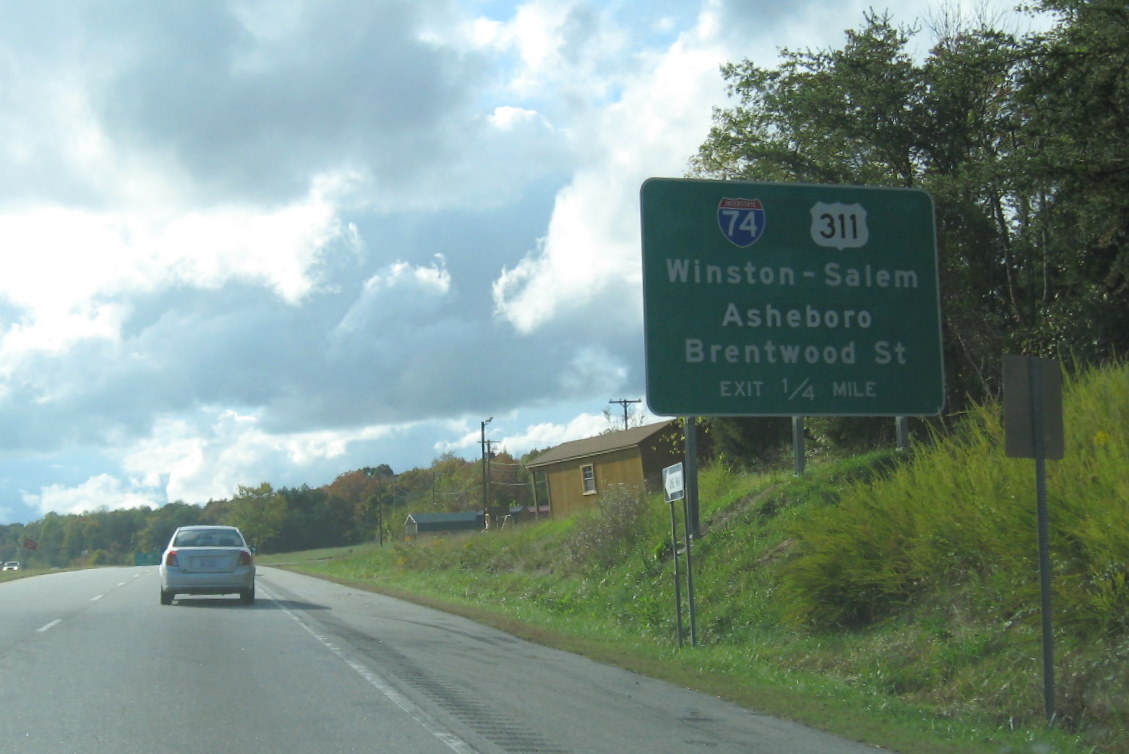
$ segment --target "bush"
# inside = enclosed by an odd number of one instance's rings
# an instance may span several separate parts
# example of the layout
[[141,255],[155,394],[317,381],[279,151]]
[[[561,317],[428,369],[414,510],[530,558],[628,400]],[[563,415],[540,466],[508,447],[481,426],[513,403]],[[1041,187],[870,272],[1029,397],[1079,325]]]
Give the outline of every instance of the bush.
[[87,563],[90,566],[104,566],[118,564],[118,561],[111,554],[104,550],[99,549],[94,551],[88,556]]
[[647,532],[647,509],[644,498],[637,490],[621,486],[609,489],[601,494],[598,506],[593,510],[578,516],[571,533],[566,542],[567,560],[570,566],[577,569],[592,568],[598,570],[607,569],[620,564],[630,553],[637,543],[644,539]]
[[[1032,616],[1031,605],[1038,605],[1033,462],[1005,457],[999,407],[991,405],[970,412],[956,436],[925,450],[879,485],[863,484],[845,489],[837,504],[813,512],[789,534],[795,540],[794,557],[783,570],[781,587],[794,621],[815,628],[858,627],[881,619],[924,596],[959,586],[973,596],[973,607],[983,619],[1011,620],[1018,615]],[[1126,455],[1125,428],[1129,419],[1129,366],[1085,374],[1067,384],[1065,422],[1068,437],[1065,459],[1047,464],[1056,612],[1075,634],[1118,641],[1129,635],[1129,559],[1129,489],[1124,474]]]

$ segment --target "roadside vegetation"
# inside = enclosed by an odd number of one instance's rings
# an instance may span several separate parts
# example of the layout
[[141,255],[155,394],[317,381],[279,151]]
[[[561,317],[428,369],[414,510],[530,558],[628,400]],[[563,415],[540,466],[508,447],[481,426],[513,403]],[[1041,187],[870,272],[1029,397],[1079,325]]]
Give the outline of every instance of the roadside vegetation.
[[736,472],[717,462],[701,474],[702,536],[693,547],[698,646],[677,645],[669,508],[660,498],[615,494],[588,515],[479,534],[425,538],[339,550],[273,556],[262,561],[429,603],[498,624],[507,630],[840,733],[902,752],[1129,752],[1129,460],[1129,366],[1085,371],[1066,385],[1067,455],[1048,464],[1054,571],[1054,608],[1058,722],[1050,729],[1043,719],[1033,461],[1005,458],[998,405],[973,408],[950,433],[921,442],[911,453],[876,451],[850,457],[815,459],[801,478],[788,471]]

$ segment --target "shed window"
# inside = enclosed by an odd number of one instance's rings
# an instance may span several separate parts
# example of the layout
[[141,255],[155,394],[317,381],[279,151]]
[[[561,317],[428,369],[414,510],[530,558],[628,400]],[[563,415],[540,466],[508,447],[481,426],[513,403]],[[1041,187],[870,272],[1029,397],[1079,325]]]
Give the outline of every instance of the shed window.
[[583,494],[587,495],[596,493],[596,482],[593,464],[587,464],[581,466],[582,477],[583,481]]

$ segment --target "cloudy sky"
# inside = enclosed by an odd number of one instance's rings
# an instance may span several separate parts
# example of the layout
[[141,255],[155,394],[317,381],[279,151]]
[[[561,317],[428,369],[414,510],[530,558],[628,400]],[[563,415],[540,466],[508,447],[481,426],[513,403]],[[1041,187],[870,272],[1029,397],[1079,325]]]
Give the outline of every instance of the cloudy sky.
[[[443,452],[476,457],[481,420],[493,416],[488,435],[514,455],[603,431],[610,399],[644,397],[638,190],[647,176],[681,176],[710,126],[711,108],[727,104],[719,64],[748,57],[771,66],[779,47],[837,47],[874,0],[770,2],[763,0],[167,0],[0,0],[0,523],[27,522],[45,514],[228,498],[238,485],[321,486],[346,471],[387,462],[396,472],[429,464]],[[935,12],[925,0],[898,0],[894,19],[910,24]]]

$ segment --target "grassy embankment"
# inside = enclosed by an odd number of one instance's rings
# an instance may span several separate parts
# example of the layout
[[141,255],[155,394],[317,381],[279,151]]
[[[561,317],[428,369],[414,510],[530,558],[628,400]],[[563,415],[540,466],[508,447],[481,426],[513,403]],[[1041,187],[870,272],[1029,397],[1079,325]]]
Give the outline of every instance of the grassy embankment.
[[813,464],[801,479],[786,472],[737,475],[719,467],[704,470],[700,482],[704,534],[694,549],[699,646],[678,648],[675,633],[669,509],[658,497],[637,503],[622,495],[592,515],[496,532],[260,559],[333,579],[422,601],[499,626],[509,631],[844,735],[903,752],[1129,752],[1129,366],[1088,373],[1066,385],[1067,458],[1048,464],[1054,570],[1058,728],[1048,731],[1043,716],[1033,461],[1004,458],[997,406],[970,413],[955,434],[901,456],[890,451]]

